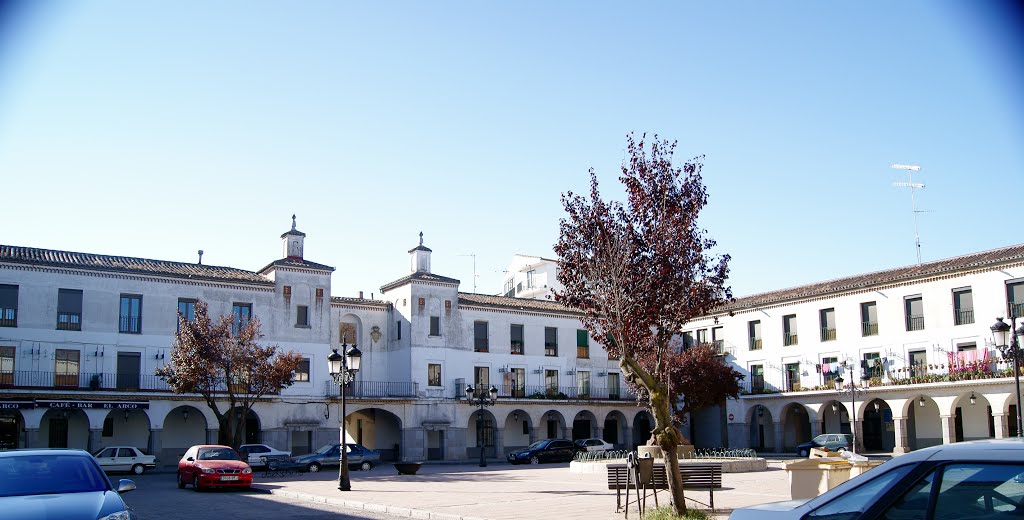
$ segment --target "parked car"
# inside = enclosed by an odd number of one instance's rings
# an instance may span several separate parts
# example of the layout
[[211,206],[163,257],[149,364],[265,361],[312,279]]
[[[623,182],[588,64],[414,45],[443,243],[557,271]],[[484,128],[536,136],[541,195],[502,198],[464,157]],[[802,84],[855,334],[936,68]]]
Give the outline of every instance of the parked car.
[[108,471],[129,471],[137,475],[143,474],[146,469],[152,469],[156,467],[156,457],[152,455],[147,455],[137,448],[129,446],[111,446],[102,449],[93,454],[96,459],[103,470]]
[[0,450],[0,517],[23,520],[46,520],[58,518],[65,520],[92,520],[113,518],[127,520],[136,519],[135,512],[125,503],[120,494],[136,489],[133,480],[121,479],[115,488],[92,455],[83,450],[63,449]]
[[564,439],[545,439],[534,443],[530,445],[525,449],[512,452],[508,454],[508,461],[512,464],[538,464],[544,462],[568,462],[572,461],[578,451],[583,451],[583,448],[577,446],[571,441]]
[[810,441],[797,446],[797,455],[801,457],[807,457],[812,448],[826,448],[830,451],[843,451],[850,450],[852,446],[852,435],[848,434],[822,434],[815,437]]
[[812,499],[770,503],[736,509],[730,516],[730,520],[774,520],[807,518],[856,519],[896,519],[929,518],[940,520],[996,518],[1018,518],[1024,515],[1024,438],[1006,438],[946,444],[923,449],[899,456]]
[[178,463],[177,478],[178,489],[184,488],[188,484],[192,484],[196,491],[211,487],[239,487],[248,489],[252,483],[252,469],[238,454],[232,447],[220,445],[197,445],[189,448]]
[[580,439],[575,441],[575,445],[583,449],[580,451],[599,452],[613,450],[614,448],[613,444],[608,443],[602,439],[596,438],[589,438],[585,439]]
[[263,460],[273,458],[290,458],[291,452],[278,450],[264,444],[244,444],[239,447],[238,452],[247,463],[251,466],[261,466],[265,464]]
[[[304,464],[307,471],[312,472],[319,472],[321,468],[330,466],[339,467],[341,458],[340,443],[324,445],[313,453],[292,458],[295,462]],[[359,444],[351,443],[346,445],[348,451],[347,456],[350,469],[368,470],[380,463],[381,457],[379,451],[369,449]]]

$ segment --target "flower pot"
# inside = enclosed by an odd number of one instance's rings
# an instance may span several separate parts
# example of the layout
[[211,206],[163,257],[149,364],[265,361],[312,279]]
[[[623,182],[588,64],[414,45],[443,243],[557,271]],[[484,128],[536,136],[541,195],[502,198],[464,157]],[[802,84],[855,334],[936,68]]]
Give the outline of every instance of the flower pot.
[[422,465],[422,463],[418,462],[395,462],[394,466],[400,475],[415,475]]

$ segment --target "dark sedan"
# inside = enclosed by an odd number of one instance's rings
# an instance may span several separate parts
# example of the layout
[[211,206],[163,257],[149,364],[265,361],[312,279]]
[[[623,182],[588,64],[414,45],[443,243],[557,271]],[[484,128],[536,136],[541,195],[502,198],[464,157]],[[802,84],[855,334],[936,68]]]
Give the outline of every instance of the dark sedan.
[[817,436],[810,441],[797,446],[797,455],[801,457],[807,457],[812,448],[826,448],[830,451],[841,451],[850,450],[852,445],[852,435],[848,434],[823,434]]
[[563,439],[545,439],[534,443],[522,450],[514,451],[508,455],[508,461],[512,464],[539,464],[543,462],[569,462],[573,460],[577,452],[582,451],[582,449],[571,441]]
[[32,449],[0,451],[0,508],[3,517],[22,520],[48,519],[77,520],[131,520],[136,518],[134,511],[124,502],[120,494],[135,489],[134,481],[122,478],[115,489],[92,455],[85,451],[68,449]]
[[[294,463],[301,464],[308,472],[318,472],[323,467],[331,466],[336,467],[340,466],[340,444],[331,444],[323,446],[313,453],[291,458]],[[380,452],[366,448],[360,444],[351,443],[347,445],[347,457],[349,468],[354,469],[369,470],[380,463],[381,457]]]

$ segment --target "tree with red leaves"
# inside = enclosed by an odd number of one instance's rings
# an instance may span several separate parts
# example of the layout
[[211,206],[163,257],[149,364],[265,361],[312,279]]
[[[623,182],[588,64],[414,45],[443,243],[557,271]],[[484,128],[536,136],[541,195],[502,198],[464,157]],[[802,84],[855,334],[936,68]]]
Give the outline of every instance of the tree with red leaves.
[[[195,303],[194,319],[190,321],[179,313],[179,328],[172,348],[170,362],[156,370],[156,375],[167,382],[175,393],[199,393],[217,418],[220,429],[220,442],[238,448],[242,443],[243,422],[256,402],[266,395],[276,393],[292,384],[293,374],[303,357],[297,352],[278,353],[278,346],[260,346],[256,341],[262,337],[259,320],[253,317],[232,336],[233,317],[225,314],[215,321],[210,318],[207,305],[203,300]],[[225,398],[227,402],[226,410],[219,409]]]
[[594,170],[590,169],[591,183],[589,199],[568,191],[561,200],[568,216],[560,220],[560,236],[554,248],[559,258],[559,280],[566,289],[556,294],[556,300],[583,313],[582,323],[594,340],[604,342],[610,357],[617,357],[626,382],[642,392],[655,419],[651,442],[662,448],[675,512],[685,514],[682,478],[678,470],[677,449],[683,438],[673,424],[671,382],[673,338],[689,320],[706,314],[732,297],[727,283],[729,255],[715,256],[709,251],[716,245],[697,224],[697,216],[708,200],[701,176],[701,157],[685,162],[680,169],[672,163],[676,142],[659,141],[656,134],[649,145],[630,134],[627,138],[628,159],[622,164],[620,180],[625,187],[626,203],[602,200]]
[[670,399],[676,421],[680,421],[686,414],[696,412],[711,406],[722,405],[727,398],[739,399],[740,383],[745,376],[730,366],[723,362],[718,351],[713,345],[705,343],[674,352],[669,363]]

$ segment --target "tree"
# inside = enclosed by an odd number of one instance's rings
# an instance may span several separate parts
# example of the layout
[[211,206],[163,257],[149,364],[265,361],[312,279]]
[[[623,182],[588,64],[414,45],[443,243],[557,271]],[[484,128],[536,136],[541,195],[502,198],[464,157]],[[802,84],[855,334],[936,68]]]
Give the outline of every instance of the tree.
[[701,410],[710,406],[723,404],[726,398],[737,399],[741,390],[740,383],[745,376],[723,362],[715,348],[710,344],[701,344],[687,349],[674,351],[669,364],[670,400],[676,421],[680,421],[684,415]]
[[589,199],[567,191],[561,199],[568,216],[560,220],[560,235],[554,249],[559,258],[559,280],[566,289],[556,294],[556,300],[583,313],[583,325],[594,340],[604,341],[611,356],[619,356],[619,365],[628,384],[642,390],[655,421],[651,441],[663,450],[675,512],[684,515],[683,484],[678,468],[677,448],[682,438],[672,421],[670,375],[673,338],[690,319],[703,315],[732,297],[727,285],[729,255],[715,257],[709,252],[716,244],[697,224],[697,216],[708,200],[701,176],[701,157],[685,162],[680,169],[671,163],[676,144],[658,140],[657,135],[646,148],[643,135],[638,143],[632,134],[627,137],[628,159],[622,164],[620,180],[626,191],[626,203],[603,200],[592,168]]
[[[292,384],[293,374],[302,358],[297,352],[278,353],[278,346],[260,346],[256,341],[262,337],[259,320],[253,317],[232,336],[233,316],[222,316],[215,321],[210,318],[207,305],[203,300],[195,303],[194,319],[189,321],[179,313],[179,329],[172,347],[170,362],[156,370],[156,375],[168,383],[175,393],[199,393],[218,419],[221,441],[237,448],[242,444],[243,422],[256,402],[268,394],[276,393]],[[223,411],[219,408],[226,396],[227,408]]]

